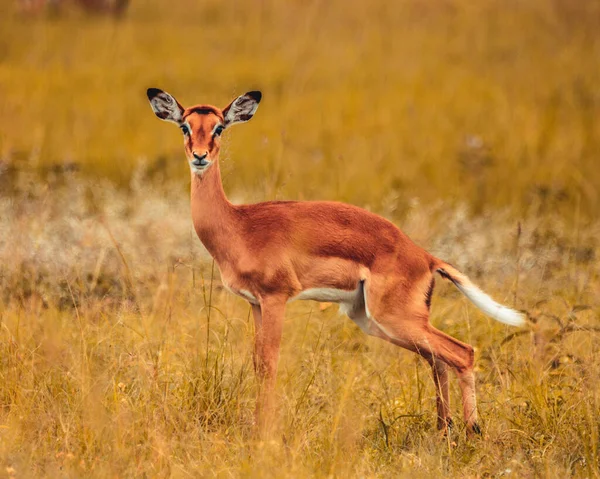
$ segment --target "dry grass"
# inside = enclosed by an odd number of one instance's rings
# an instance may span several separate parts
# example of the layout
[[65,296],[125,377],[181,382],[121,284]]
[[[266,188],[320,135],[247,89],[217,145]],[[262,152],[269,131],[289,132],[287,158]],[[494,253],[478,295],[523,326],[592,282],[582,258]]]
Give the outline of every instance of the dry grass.
[[[281,440],[259,444],[252,439],[251,420],[255,390],[251,359],[252,327],[247,304],[223,290],[189,223],[187,198],[173,185],[152,186],[138,170],[128,192],[116,192],[110,183],[93,183],[74,173],[55,175],[42,185],[24,171],[14,177],[15,193],[0,202],[2,224],[0,250],[2,306],[0,368],[0,460],[18,476],[187,476],[257,476],[261,477],[414,475],[541,475],[558,477],[595,474],[598,466],[598,342],[593,333],[568,329],[597,326],[598,269],[596,240],[600,223],[575,233],[557,216],[525,218],[517,247],[517,227],[508,212],[472,219],[461,209],[415,206],[403,220],[406,232],[440,256],[454,260],[485,287],[507,302],[527,309],[536,321],[525,334],[511,338],[512,330],[482,317],[452,288],[440,282],[434,301],[434,323],[453,335],[477,346],[478,386],[485,439],[466,443],[461,423],[448,441],[440,440],[434,426],[434,391],[428,366],[415,356],[365,336],[333,306],[322,310],[316,303],[293,303],[286,317],[280,379]],[[458,390],[453,382],[454,415],[460,419]]]
[[[71,10],[63,17],[17,18],[4,1],[0,18],[0,465],[0,476],[11,477],[466,477],[599,476],[600,383],[599,328],[599,168],[600,2],[532,1],[344,2],[134,2],[127,18],[117,23]],[[145,86],[163,86],[184,102],[226,102],[239,93],[259,86],[266,95],[256,118],[227,137],[226,188],[235,201],[281,198],[338,199],[367,207],[394,220],[418,243],[458,266],[498,299],[529,312],[532,322],[522,333],[484,318],[451,287],[439,280],[433,303],[433,322],[446,332],[476,346],[479,405],[485,439],[466,442],[460,419],[458,387],[452,382],[452,400],[457,429],[445,440],[435,432],[435,395],[429,367],[416,356],[365,336],[333,307],[308,302],[291,304],[287,311],[278,385],[281,423],[274,442],[253,440],[251,422],[256,387],[251,361],[252,325],[247,304],[224,290],[190,223],[186,171],[177,134],[153,116],[144,97]]]

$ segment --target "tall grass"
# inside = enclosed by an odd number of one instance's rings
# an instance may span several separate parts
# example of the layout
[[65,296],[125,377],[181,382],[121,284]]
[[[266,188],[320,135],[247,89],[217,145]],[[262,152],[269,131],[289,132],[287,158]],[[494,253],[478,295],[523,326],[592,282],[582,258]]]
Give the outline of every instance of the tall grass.
[[[135,3],[122,21],[87,16],[73,7],[60,16],[23,17],[6,1],[0,5],[0,473],[8,477],[532,477],[598,476],[599,464],[598,245],[599,58],[600,2],[528,1],[274,2],[150,1]],[[205,102],[223,105],[242,92],[259,87],[266,95],[254,120],[227,133],[223,165],[226,190],[235,201],[287,198],[343,200],[367,207],[395,221],[418,243],[455,264],[499,300],[529,313],[530,323],[520,331],[483,318],[452,286],[438,280],[431,321],[446,332],[476,346],[477,384],[484,439],[465,441],[457,382],[450,383],[456,429],[445,439],[435,429],[435,392],[429,368],[420,358],[364,335],[333,306],[294,302],[287,309],[278,382],[279,425],[273,441],[259,441],[251,434],[256,387],[251,358],[253,326],[248,304],[226,291],[189,222],[188,175],[177,130],[155,119],[143,94],[148,86],[164,87],[185,104]]]
[[433,302],[433,322],[451,335],[476,345],[479,405],[485,439],[467,442],[460,416],[460,396],[456,382],[452,382],[452,409],[458,425],[448,438],[440,438],[435,428],[435,393],[428,365],[414,355],[364,335],[333,306],[304,303],[291,303],[286,316],[278,386],[280,431],[273,442],[260,442],[253,437],[252,418],[256,388],[251,359],[253,327],[248,304],[225,291],[190,226],[187,199],[173,183],[151,183],[143,171],[136,172],[126,192],[74,173],[50,174],[48,184],[33,183],[31,173],[20,171],[13,184],[16,193],[1,198],[0,211],[0,464],[10,477],[196,476],[207,477],[469,476],[538,475],[553,477],[596,475],[598,468],[598,374],[597,302],[598,278],[597,250],[598,222],[575,233],[558,215],[525,217],[516,249],[517,229],[508,210],[488,217],[470,218],[466,208],[412,206],[403,224],[408,234],[443,258],[450,258],[499,299],[512,304],[519,273],[517,307],[528,310],[532,322],[522,332],[481,317],[451,286],[439,282]]

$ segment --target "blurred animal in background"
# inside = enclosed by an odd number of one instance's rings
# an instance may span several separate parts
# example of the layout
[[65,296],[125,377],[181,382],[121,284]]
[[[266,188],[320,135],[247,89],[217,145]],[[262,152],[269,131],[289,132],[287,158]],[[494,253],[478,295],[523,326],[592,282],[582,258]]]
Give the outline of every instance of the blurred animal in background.
[[131,0],[19,0],[19,9],[24,13],[34,15],[40,14],[45,12],[60,13],[65,9],[67,4],[75,5],[87,13],[96,14],[103,14],[112,15],[116,17],[122,16],[126,12]]

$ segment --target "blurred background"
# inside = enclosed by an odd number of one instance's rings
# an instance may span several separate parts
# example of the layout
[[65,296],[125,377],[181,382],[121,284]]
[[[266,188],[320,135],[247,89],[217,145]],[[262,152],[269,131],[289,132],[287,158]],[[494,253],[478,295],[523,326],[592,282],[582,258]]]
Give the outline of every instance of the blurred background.
[[[171,0],[0,0],[0,477],[395,477],[595,477],[600,469],[600,259],[600,0]],[[394,221],[418,244],[455,265],[499,301],[528,313],[528,327],[515,329],[485,318],[450,285],[438,280],[430,316],[434,326],[475,347],[479,410],[485,441],[465,441],[457,382],[450,379],[455,430],[441,442],[435,427],[435,391],[429,366],[417,356],[365,335],[333,305],[297,301],[287,307],[277,388],[281,433],[271,442],[256,441],[252,426],[256,385],[252,366],[253,324],[248,303],[224,290],[218,271],[194,233],[189,214],[189,172],[179,131],[153,115],[145,94],[147,87],[164,88],[186,106],[205,102],[222,107],[242,93],[259,88],[264,96],[255,118],[225,133],[220,156],[226,193],[236,203],[277,199],[338,200],[365,207]]]
[[3,1],[0,22],[0,152],[3,168],[31,168],[40,171],[75,166],[93,177],[105,177],[126,186],[133,172],[141,163],[152,173],[181,179],[183,191],[188,175],[177,130],[155,120],[143,92],[151,85],[169,91],[185,106],[202,102],[224,106],[234,97],[253,88],[264,92],[259,114],[252,122],[227,134],[224,173],[227,192],[252,200],[280,198],[337,199],[380,210],[392,201],[400,214],[411,200],[467,202],[477,214],[488,208],[513,208],[519,214],[532,207],[596,216],[600,205],[598,196],[600,136],[600,1],[512,0],[367,1],[203,1],[31,0]]

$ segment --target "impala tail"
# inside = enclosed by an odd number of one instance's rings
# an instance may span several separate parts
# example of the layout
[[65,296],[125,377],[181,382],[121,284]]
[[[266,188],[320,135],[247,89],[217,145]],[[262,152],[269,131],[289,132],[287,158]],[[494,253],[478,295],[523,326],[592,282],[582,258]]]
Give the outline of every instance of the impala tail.
[[458,289],[478,308],[488,316],[502,323],[513,326],[523,326],[525,323],[525,318],[523,314],[517,311],[502,305],[495,301],[474,284],[471,281],[468,277],[449,264],[440,260],[436,267],[436,271],[443,277],[451,280]]

